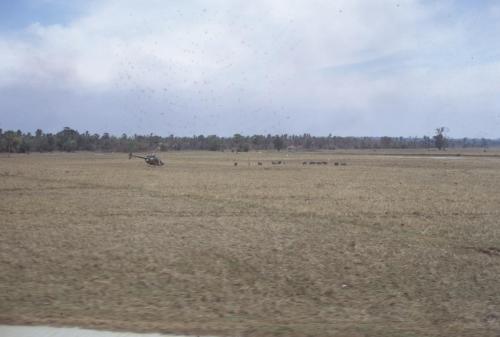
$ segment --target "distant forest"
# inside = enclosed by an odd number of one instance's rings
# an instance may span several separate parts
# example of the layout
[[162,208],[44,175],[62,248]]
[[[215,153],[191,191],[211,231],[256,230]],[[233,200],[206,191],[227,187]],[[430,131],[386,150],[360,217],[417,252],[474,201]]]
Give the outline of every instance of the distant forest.
[[438,128],[434,136],[412,137],[357,137],[323,136],[313,136],[309,134],[297,135],[259,135],[247,136],[236,134],[231,137],[221,137],[214,135],[205,136],[179,137],[172,135],[164,137],[153,135],[126,135],[116,136],[105,133],[101,135],[87,132],[81,133],[69,127],[66,127],[58,133],[45,133],[39,129],[33,134],[20,131],[4,131],[0,128],[0,152],[21,153],[63,151],[69,152],[78,151],[129,152],[178,151],[182,150],[233,151],[245,152],[255,150],[323,150],[346,149],[425,149],[434,147],[439,149],[477,147],[481,148],[500,147],[500,139],[470,138],[455,139],[446,137],[443,133],[444,128]]

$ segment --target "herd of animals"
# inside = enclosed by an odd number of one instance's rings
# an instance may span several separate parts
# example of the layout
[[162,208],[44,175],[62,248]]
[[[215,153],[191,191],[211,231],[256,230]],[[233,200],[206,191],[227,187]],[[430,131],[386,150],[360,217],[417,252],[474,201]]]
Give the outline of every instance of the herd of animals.
[[[136,158],[144,159],[146,164],[153,166],[163,166],[164,164],[162,160],[153,154],[149,154],[144,156],[136,155],[129,153],[129,159]],[[328,161],[303,161],[301,165],[328,165]],[[284,165],[286,161],[278,160],[276,161],[271,161],[271,165]],[[345,166],[348,165],[344,162],[334,162],[334,166]],[[259,166],[263,166],[263,162],[258,161],[257,164]],[[234,162],[234,166],[238,166],[238,162]]]
[[[302,165],[328,165],[328,162],[326,161],[306,161],[302,162]],[[285,163],[285,161],[284,161],[278,160],[280,161],[271,161],[271,164],[274,165],[284,165]],[[348,165],[344,162],[334,162],[334,165],[337,166],[345,166]],[[259,166],[263,166],[265,164],[262,162],[257,162],[258,167]],[[234,162],[234,166],[238,166],[238,162]]]

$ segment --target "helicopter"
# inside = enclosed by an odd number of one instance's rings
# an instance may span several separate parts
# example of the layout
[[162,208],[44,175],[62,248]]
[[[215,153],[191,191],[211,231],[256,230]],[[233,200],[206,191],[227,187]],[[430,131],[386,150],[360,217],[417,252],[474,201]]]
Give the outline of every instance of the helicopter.
[[147,164],[151,166],[163,166],[164,164],[161,159],[159,159],[156,155],[152,154],[149,154],[144,156],[134,155],[133,153],[129,153],[129,159],[132,159],[133,157],[138,158],[144,159],[146,163]]

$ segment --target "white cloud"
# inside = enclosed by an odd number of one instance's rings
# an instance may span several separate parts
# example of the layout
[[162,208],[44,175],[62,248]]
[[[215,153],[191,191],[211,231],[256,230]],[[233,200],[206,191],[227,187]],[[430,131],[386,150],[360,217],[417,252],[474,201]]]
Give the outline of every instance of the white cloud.
[[[110,0],[90,3],[83,16],[66,25],[43,26],[35,23],[15,36],[0,36],[0,89],[21,86],[62,88],[75,93],[88,92],[110,97],[126,96],[153,111],[160,111],[167,101],[175,112],[197,109],[201,119],[217,114],[237,116],[243,121],[251,110],[267,130],[301,132],[300,125],[309,125],[309,132],[327,132],[325,125],[338,122],[351,132],[359,134],[397,134],[398,129],[385,127],[388,119],[418,120],[416,104],[422,99],[426,115],[435,114],[447,100],[461,112],[465,106],[495,104],[500,62],[493,55],[487,63],[479,57],[474,63],[468,55],[482,52],[487,42],[493,42],[493,38],[474,39],[468,32],[471,22],[464,24],[461,20],[445,21],[442,15],[453,8],[411,0],[382,0],[377,2],[360,0],[314,1],[198,1],[182,3],[159,1]],[[245,132],[262,132],[257,124]],[[192,132],[204,132],[202,121],[199,129],[194,128]],[[411,125],[400,133],[412,133]],[[433,126],[422,125],[418,132]],[[489,11],[491,16],[497,15],[494,8]],[[234,130],[235,122],[226,128]],[[117,113],[126,113],[116,107]]]

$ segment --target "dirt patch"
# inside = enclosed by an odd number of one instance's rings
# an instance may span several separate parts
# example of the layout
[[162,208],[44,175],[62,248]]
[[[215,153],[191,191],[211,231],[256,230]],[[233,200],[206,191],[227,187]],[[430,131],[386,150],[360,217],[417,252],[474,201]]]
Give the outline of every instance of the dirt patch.
[[479,247],[466,247],[466,249],[470,249],[483,254],[490,256],[496,256],[500,257],[500,248],[492,247],[483,248]]

